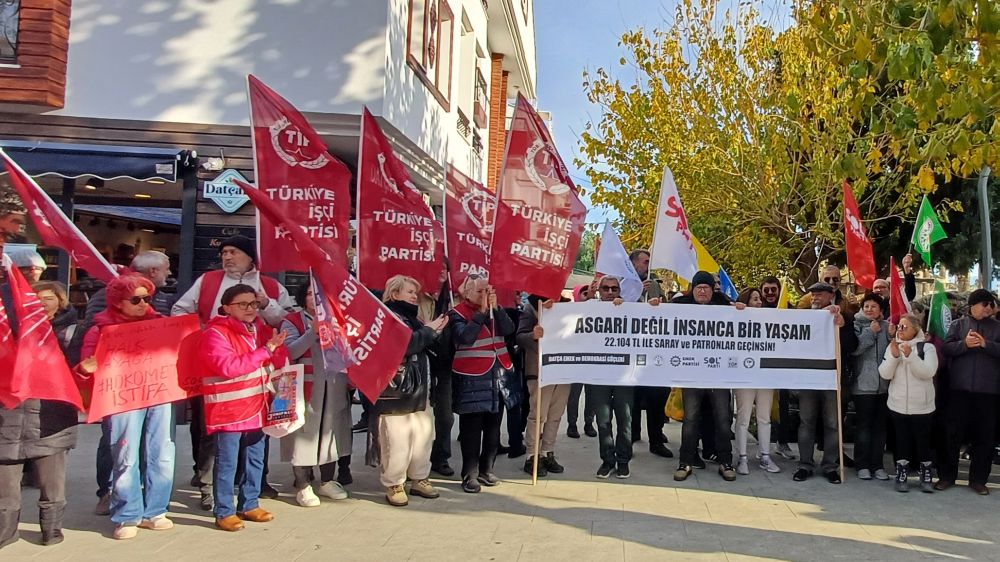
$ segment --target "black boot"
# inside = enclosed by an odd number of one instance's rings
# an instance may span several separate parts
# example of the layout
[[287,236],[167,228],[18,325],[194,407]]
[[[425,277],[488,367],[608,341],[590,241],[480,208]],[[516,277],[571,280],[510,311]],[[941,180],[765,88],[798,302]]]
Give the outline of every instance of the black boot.
[[353,479],[350,468],[351,458],[351,454],[338,458],[338,469],[337,482],[343,486],[349,485],[353,483]]
[[920,488],[923,493],[933,493],[934,489],[933,487],[931,461],[926,461],[920,464]]
[[[543,458],[540,457],[538,462],[537,473],[537,477],[541,478],[546,477],[548,472]],[[534,466],[534,457],[530,455],[526,460],[523,466],[523,471],[528,474],[533,474]]]
[[60,506],[39,507],[39,520],[42,536],[42,544],[46,546],[54,545],[63,542],[64,538],[62,531],[62,526],[65,509],[65,503]]
[[896,472],[895,489],[899,492],[908,492],[908,480],[907,482],[908,474],[908,460],[901,460],[896,463]]

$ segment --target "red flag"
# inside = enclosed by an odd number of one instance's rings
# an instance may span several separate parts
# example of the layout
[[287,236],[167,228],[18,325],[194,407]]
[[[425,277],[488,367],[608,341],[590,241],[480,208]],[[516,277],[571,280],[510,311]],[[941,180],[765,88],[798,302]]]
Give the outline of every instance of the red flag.
[[103,281],[108,282],[118,276],[117,269],[106,260],[38,185],[35,181],[0,148],[0,156],[5,164],[12,183],[22,200],[35,227],[45,244],[61,248],[69,253],[70,257],[81,268],[87,271],[90,275]]
[[[14,303],[0,302],[0,403],[5,404],[18,403],[11,393],[11,376],[14,372],[16,361],[16,345],[6,309]],[[3,256],[5,266],[9,268],[9,260],[8,256]]]
[[848,262],[848,267],[854,275],[857,285],[864,288],[872,289],[876,278],[876,271],[873,246],[863,226],[859,208],[851,187],[849,183],[845,181],[843,187],[845,239]]
[[507,143],[507,149],[498,195],[499,200],[491,249],[491,285],[516,290],[520,289],[549,298],[558,298],[572,270],[579,247],[586,217],[586,210],[542,120],[523,96],[519,94]]
[[440,274],[443,268],[442,255],[443,234],[441,226],[411,180],[407,170],[397,157],[373,116],[365,108],[363,112],[359,163],[357,196],[358,204],[358,277],[367,287],[384,287],[386,280],[399,273],[416,278],[426,292],[434,293],[440,285]]
[[[295,223],[321,248],[346,266],[350,241],[349,222],[351,213],[349,183],[352,174],[343,163],[328,153],[325,142],[302,115],[290,103],[250,74],[248,80],[257,186],[273,200],[285,216],[296,217]],[[309,268],[295,249],[293,242],[268,218],[258,215],[258,245],[259,267],[263,272],[304,271]]]
[[49,320],[40,301],[20,271],[14,267],[7,267],[7,274],[17,315],[19,330],[15,363],[13,369],[9,371],[9,395],[3,396],[5,408],[14,408],[26,399],[40,399],[67,402],[83,412],[81,395]]
[[[310,267],[322,289],[330,298],[322,299],[332,304],[332,312],[346,333],[353,364],[348,369],[348,377],[373,403],[395,375],[413,332],[356,280],[339,261],[334,259],[308,237],[302,229],[286,228],[305,264]],[[259,212],[277,226],[290,226],[295,224],[282,213],[277,204],[260,191],[247,184],[236,180]]]
[[492,236],[493,221],[496,209],[496,196],[480,183],[469,178],[449,164],[446,171],[446,194],[444,208],[446,251],[449,261],[451,287],[456,288],[470,274],[487,275],[489,270],[490,244]]
[[912,310],[909,302],[905,296],[904,281],[895,263],[894,257],[890,257],[890,318],[889,320],[891,324],[898,324],[902,315],[910,313]]

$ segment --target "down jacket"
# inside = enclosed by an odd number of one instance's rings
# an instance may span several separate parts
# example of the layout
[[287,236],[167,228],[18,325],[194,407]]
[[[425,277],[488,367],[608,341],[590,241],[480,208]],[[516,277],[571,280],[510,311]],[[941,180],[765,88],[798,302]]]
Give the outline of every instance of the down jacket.
[[[890,410],[899,414],[910,415],[929,414],[935,412],[935,389],[933,380],[937,371],[938,361],[937,352],[932,344],[926,343],[924,333],[920,330],[917,335],[907,343],[913,348],[909,356],[904,356],[901,351],[899,358],[893,357],[891,348],[886,349],[883,361],[879,367],[880,376],[889,381],[888,396],[888,406]],[[923,359],[917,349],[922,344]]]

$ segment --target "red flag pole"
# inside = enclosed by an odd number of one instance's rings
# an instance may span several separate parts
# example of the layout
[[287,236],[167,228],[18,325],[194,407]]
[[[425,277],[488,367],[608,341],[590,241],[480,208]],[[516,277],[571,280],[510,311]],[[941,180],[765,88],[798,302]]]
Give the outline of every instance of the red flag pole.
[[[253,97],[251,93],[250,74],[248,74],[246,81],[246,91],[248,102],[250,121],[250,132],[252,152],[252,161],[254,173],[253,182],[255,186],[260,186],[260,181],[258,155],[255,128],[253,105]],[[256,234],[255,241],[257,252],[259,266],[259,257],[261,254],[261,227],[260,214],[259,210],[255,210],[255,230]],[[262,290],[259,286],[257,290]]]

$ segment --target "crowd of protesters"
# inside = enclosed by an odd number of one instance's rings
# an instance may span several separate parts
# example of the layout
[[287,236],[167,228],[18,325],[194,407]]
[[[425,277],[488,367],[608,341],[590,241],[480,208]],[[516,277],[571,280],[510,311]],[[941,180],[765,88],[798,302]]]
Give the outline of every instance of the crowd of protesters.
[[[968,295],[969,312],[953,322],[944,341],[928,334],[926,313],[903,314],[897,323],[889,323],[889,283],[880,279],[872,292],[859,298],[842,293],[840,268],[828,266],[797,306],[829,311],[840,335],[843,368],[841,405],[836,390],[679,389],[683,410],[679,462],[672,479],[679,482],[713,462],[723,480],[732,481],[756,469],[774,474],[783,471],[775,457],[796,462],[789,480],[804,481],[819,471],[830,483],[841,483],[838,412],[854,411],[853,458],[845,457],[859,480],[891,480],[898,491],[907,492],[912,474],[923,492],[944,491],[956,484],[960,451],[970,457],[969,488],[984,496],[994,453],[997,400],[1000,389],[1000,335],[995,296],[981,288]],[[410,496],[438,498],[430,474],[451,477],[452,427],[458,415],[461,490],[473,494],[502,483],[493,468],[498,454],[525,458],[523,471],[545,477],[565,472],[555,450],[564,415],[569,439],[598,438],[597,478],[629,478],[635,443],[640,441],[643,409],[650,454],[673,458],[664,429],[670,388],[585,385],[538,385],[538,352],[545,333],[538,321],[540,311],[554,303],[530,294],[515,303],[501,303],[486,277],[470,274],[454,292],[423,287],[414,279],[399,274],[378,288],[385,305],[414,332],[395,377],[355,428],[368,431],[366,463],[376,468],[390,506],[407,506]],[[351,409],[354,393],[344,364],[322,350],[315,321],[317,302],[309,284],[294,292],[258,272],[255,244],[237,235],[219,246],[222,269],[204,274],[181,296],[160,291],[170,273],[167,255],[149,250],[136,256],[131,268],[89,301],[84,320],[79,322],[60,283],[36,281],[34,288],[80,386],[86,389],[98,367],[94,355],[106,327],[171,315],[198,314],[204,327],[197,352],[202,368],[202,396],[190,402],[191,484],[201,492],[200,508],[213,512],[217,528],[231,532],[275,518],[260,501],[279,494],[268,481],[269,439],[262,431],[267,410],[269,370],[294,362],[304,365],[305,425],[280,441],[280,459],[290,464],[296,503],[306,509],[349,497],[353,443]],[[167,404],[107,416],[101,423],[102,437],[94,454],[98,516],[110,516],[115,539],[133,539],[141,530],[170,530],[169,501],[175,486],[175,429],[177,405]],[[0,547],[18,540],[22,477],[41,490],[39,505],[43,544],[61,543],[68,451],[76,446],[77,414],[69,404],[31,398],[13,409],[0,408]],[[767,277],[731,302],[712,273],[698,272],[684,293],[669,294],[649,271],[649,253],[638,249],[630,257],[644,284],[640,300],[654,306],[778,307],[782,286],[777,277]],[[622,304],[621,279],[607,275],[573,291],[573,301],[600,300],[610,307]],[[0,243],[24,228],[24,209],[14,197],[0,199]],[[904,262],[907,298],[914,299],[915,285],[908,257]],[[757,455],[750,453],[751,421],[756,427]],[[29,260],[20,268],[28,279],[38,266]],[[7,303],[12,289],[4,277],[0,294]],[[18,334],[18,318],[7,309],[12,332]],[[500,444],[505,415],[509,446]],[[526,430],[540,426],[538,443]]]

